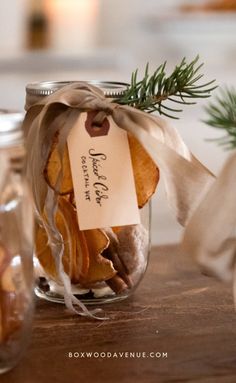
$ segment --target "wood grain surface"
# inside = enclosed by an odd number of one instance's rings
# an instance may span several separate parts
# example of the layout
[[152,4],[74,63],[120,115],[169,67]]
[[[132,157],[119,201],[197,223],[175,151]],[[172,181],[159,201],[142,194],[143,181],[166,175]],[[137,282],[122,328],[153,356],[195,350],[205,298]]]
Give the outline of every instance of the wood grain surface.
[[[149,266],[144,278],[133,296],[122,302],[104,305],[103,308],[110,320],[100,322],[71,315],[62,305],[50,303],[42,300],[37,301],[33,332],[30,348],[21,362],[14,370],[0,377],[0,383],[77,383],[148,382],[176,382],[227,383],[236,382],[236,312],[234,311],[231,287],[225,286],[209,277],[202,275],[192,261],[183,257],[178,246],[165,246],[152,249]],[[146,352],[146,358],[106,357],[69,358],[69,353],[91,352],[100,353],[139,352]],[[167,357],[152,358],[149,353],[167,353]]]

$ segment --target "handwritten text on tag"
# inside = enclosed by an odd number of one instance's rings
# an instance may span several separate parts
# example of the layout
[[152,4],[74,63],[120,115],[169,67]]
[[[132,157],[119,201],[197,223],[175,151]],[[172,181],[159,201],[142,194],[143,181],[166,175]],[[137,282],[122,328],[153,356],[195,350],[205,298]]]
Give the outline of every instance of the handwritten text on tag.
[[81,230],[136,224],[140,223],[140,217],[137,202],[134,179],[128,142],[127,133],[116,125],[110,116],[106,119],[102,127],[92,127],[91,122],[94,116],[90,113],[82,113],[70,133],[67,140],[71,167],[78,218],[79,225]]

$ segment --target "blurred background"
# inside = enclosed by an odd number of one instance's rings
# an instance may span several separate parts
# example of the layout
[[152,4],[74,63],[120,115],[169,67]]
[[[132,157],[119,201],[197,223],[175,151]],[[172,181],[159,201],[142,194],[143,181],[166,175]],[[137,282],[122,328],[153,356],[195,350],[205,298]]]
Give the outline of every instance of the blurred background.
[[[151,71],[167,59],[169,71],[185,56],[190,61],[198,54],[204,65],[205,80],[216,79],[218,85],[236,85],[236,0],[226,0],[116,0],[0,0],[0,108],[24,109],[25,85],[32,81],[55,80],[81,80],[94,79],[120,81],[129,81],[131,72],[140,67],[140,75],[148,60]],[[178,128],[182,136],[196,156],[214,172],[218,172],[228,154],[214,143],[208,143],[206,139],[219,136],[218,132],[206,126],[202,121],[205,115],[203,107],[204,101],[195,106],[186,107],[179,120],[170,122]],[[177,242],[181,235],[181,230],[168,208],[162,183],[153,200],[152,213],[153,220],[152,235],[154,244]]]

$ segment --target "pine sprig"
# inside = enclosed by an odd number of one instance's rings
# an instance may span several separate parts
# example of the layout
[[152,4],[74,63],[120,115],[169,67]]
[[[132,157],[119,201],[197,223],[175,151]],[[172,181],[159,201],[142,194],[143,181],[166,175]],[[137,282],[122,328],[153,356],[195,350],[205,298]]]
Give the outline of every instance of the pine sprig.
[[215,128],[222,129],[226,134],[218,139],[212,141],[218,141],[219,144],[224,146],[228,149],[236,148],[236,89],[232,88],[225,88],[221,89],[219,95],[216,96],[214,101],[209,104],[205,109],[209,117],[203,121],[210,126]]
[[[196,104],[196,101],[190,101],[190,99],[197,99],[210,97],[210,93],[218,86],[211,86],[216,80],[201,84],[197,82],[204,76],[199,72],[203,65],[204,64],[198,64],[199,57],[197,56],[193,61],[188,64],[184,58],[179,65],[177,65],[171,75],[167,77],[166,70],[166,62],[158,67],[152,75],[149,74],[149,66],[147,63],[144,76],[142,80],[138,80],[138,70],[132,73],[131,81],[130,85],[123,96],[116,101],[123,105],[129,105],[149,113],[157,112],[168,117],[177,119],[176,113],[182,112],[182,109],[169,106],[173,103],[184,105],[191,105]],[[167,106],[166,101],[169,101]]]

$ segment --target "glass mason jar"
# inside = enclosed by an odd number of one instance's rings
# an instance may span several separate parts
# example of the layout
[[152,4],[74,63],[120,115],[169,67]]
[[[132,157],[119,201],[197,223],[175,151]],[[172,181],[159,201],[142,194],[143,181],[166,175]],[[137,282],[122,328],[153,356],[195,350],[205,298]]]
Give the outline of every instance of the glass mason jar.
[[[70,277],[72,293],[83,302],[88,305],[105,303],[123,299],[129,296],[138,285],[146,270],[150,246],[150,203],[146,203],[140,210],[141,224],[95,230],[80,231],[78,226],[73,192],[59,196],[59,210],[55,219],[58,230],[63,237],[64,252],[62,259],[64,270]],[[60,303],[64,303],[64,286],[57,276],[55,261],[55,253],[60,251],[60,247],[55,251],[57,245],[48,229],[48,220],[36,213],[38,220],[38,227],[36,231],[36,259],[35,263],[38,280],[35,292],[41,298]],[[28,84],[26,88],[26,109],[42,98],[53,93],[70,82],[44,82]],[[96,86],[103,90],[105,96],[113,100],[120,96],[127,88],[127,84],[114,82],[96,81],[88,81],[88,83]],[[73,247],[85,252],[89,251],[89,276],[80,279],[76,265],[80,262]],[[102,248],[98,246],[98,242],[103,243]]]
[[31,327],[33,308],[33,288],[34,284],[33,269],[33,210],[30,193],[22,170],[23,159],[24,155],[23,138],[21,127],[23,118],[22,113],[6,113],[6,110],[4,114],[0,112],[0,161],[1,165],[0,170],[0,374],[12,368],[18,361],[22,355],[29,341],[31,331]]

